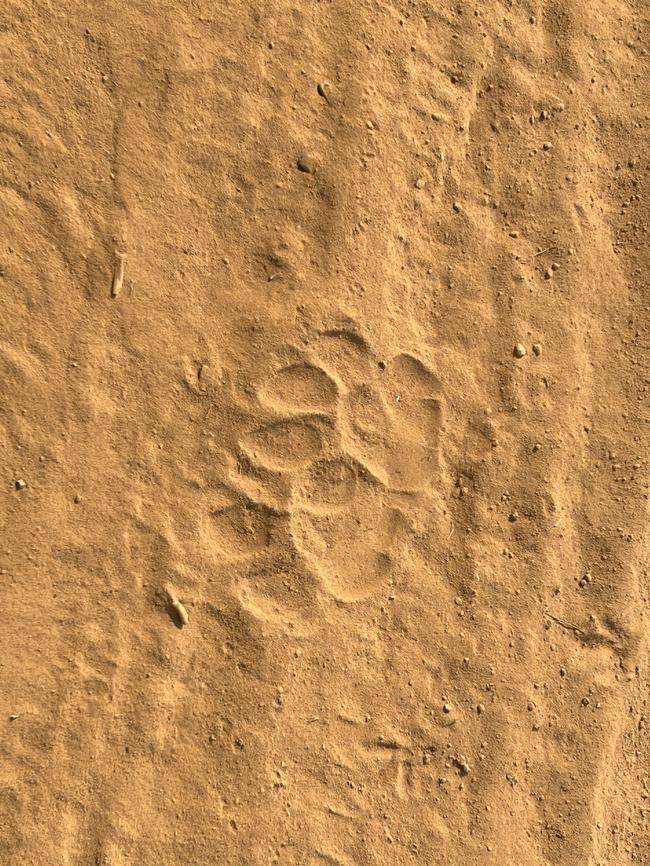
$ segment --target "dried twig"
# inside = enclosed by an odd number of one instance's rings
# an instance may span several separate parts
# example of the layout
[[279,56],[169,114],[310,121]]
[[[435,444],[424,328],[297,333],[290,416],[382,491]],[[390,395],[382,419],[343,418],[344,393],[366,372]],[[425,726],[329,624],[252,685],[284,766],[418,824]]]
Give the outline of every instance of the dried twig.
[[560,625],[564,628],[582,636],[586,635],[585,631],[574,625],[568,624],[551,614],[545,611],[545,616]]

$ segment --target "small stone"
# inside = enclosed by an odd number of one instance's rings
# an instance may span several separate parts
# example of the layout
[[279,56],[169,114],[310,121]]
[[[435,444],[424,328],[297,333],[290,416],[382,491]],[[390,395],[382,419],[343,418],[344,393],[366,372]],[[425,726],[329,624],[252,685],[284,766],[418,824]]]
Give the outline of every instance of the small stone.
[[535,707],[535,703],[531,701],[530,700],[527,704],[527,710],[530,712],[534,711]]
[[517,343],[514,347],[513,352],[514,357],[519,358],[523,358],[526,354],[526,348],[521,343]]
[[544,151],[549,151],[553,146],[551,142],[544,142],[542,146]]
[[453,210],[457,213],[463,212],[462,211],[462,207],[458,202],[454,202],[453,205]]
[[77,493],[74,497],[74,501],[77,505],[78,504],[81,502],[81,496],[78,494]]
[[315,166],[313,162],[310,158],[304,156],[297,159],[297,166],[300,171],[311,174],[314,174],[316,170]]
[[547,268],[544,273],[544,277],[547,281],[548,280],[552,279],[553,275],[553,271],[551,268]]
[[426,184],[426,180],[422,178],[418,178],[415,182],[415,185],[414,183],[416,189],[422,189],[424,188]]
[[447,703],[446,702],[443,706],[443,712],[447,714],[451,713],[452,709],[452,708],[451,704]]
[[532,346],[533,353],[537,356],[540,356],[542,351],[542,347],[540,343],[534,343]]
[[519,236],[519,231],[515,230],[514,230],[510,232],[509,235],[512,238],[518,238]]
[[553,262],[551,265],[551,270],[555,272],[555,271],[559,270],[560,266],[560,264],[556,262]]
[[514,523],[518,521],[519,517],[519,513],[515,510],[510,513],[509,517],[509,521]]
[[479,703],[476,708],[477,714],[481,715],[485,712],[485,708],[484,704],[480,703]]
[[567,672],[565,668],[564,667],[560,667],[559,669],[559,673],[561,677],[565,677]]
[[27,486],[26,482],[22,479],[17,479],[15,482],[15,489],[19,491],[25,489]]
[[545,121],[547,118],[548,120],[548,113],[546,110],[542,110],[540,113],[540,120]]
[[584,706],[588,706],[590,703],[590,699],[587,697],[583,697],[581,701],[581,704]]
[[533,446],[532,450],[535,454],[536,453],[540,451],[542,447],[540,443],[535,443]]

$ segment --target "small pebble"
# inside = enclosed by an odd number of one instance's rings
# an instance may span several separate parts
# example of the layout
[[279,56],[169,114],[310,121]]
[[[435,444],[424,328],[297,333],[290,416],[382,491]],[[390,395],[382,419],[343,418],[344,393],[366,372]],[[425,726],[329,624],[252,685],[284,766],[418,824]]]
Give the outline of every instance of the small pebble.
[[526,348],[521,343],[517,343],[514,347],[513,352],[514,357],[519,358],[523,358],[526,354]]
[[451,712],[452,708],[451,704],[447,703],[446,702],[443,706],[443,712],[447,714]]
[[17,479],[15,482],[15,489],[20,491],[21,490],[25,489],[27,485],[25,481],[22,479]]
[[544,142],[542,146],[544,151],[549,151],[553,147],[552,143],[548,142]]
[[509,235],[511,238],[518,238],[519,236],[519,232],[516,230],[514,230],[510,232]]
[[544,277],[547,281],[548,280],[552,279],[553,275],[553,271],[551,268],[547,268],[544,273]]
[[514,523],[518,521],[519,517],[519,513],[515,510],[510,513],[509,517],[509,521]]
[[534,343],[532,346],[533,353],[537,356],[541,356],[542,347],[540,343]]
[[580,587],[583,588],[587,585],[592,582],[592,576],[590,572],[586,572],[584,576],[578,582]]
[[189,618],[186,610],[183,604],[179,600],[175,600],[171,602],[171,603],[174,610],[177,616],[178,621],[182,628],[189,623]]
[[177,625],[181,628],[185,627],[189,621],[189,617],[186,609],[182,602],[177,597],[175,593],[171,587],[167,587],[167,595],[176,620]]
[[583,697],[581,701],[581,704],[584,706],[588,706],[590,703],[590,699],[587,697]]
[[457,213],[463,212],[462,211],[462,207],[458,202],[454,202],[453,205],[453,210]]
[[485,706],[481,703],[479,703],[476,708],[476,710],[479,715],[484,713],[485,711]]
[[540,451],[542,446],[541,445],[540,443],[535,443],[533,446],[532,450],[535,454],[536,453]]
[[425,187],[426,183],[425,179],[421,178],[418,178],[415,182],[415,188],[419,189],[423,189]]
[[300,157],[297,161],[297,166],[300,171],[311,174],[314,174],[316,170],[313,161],[307,157]]
[[559,270],[560,266],[559,263],[555,262],[554,261],[551,265],[551,270],[555,272],[555,271]]

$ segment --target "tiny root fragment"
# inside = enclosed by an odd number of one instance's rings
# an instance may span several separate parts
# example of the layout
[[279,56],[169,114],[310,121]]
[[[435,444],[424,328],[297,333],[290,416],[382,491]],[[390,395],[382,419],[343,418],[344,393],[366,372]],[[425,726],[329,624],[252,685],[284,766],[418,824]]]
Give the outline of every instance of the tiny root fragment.
[[182,602],[178,598],[173,590],[168,587],[166,591],[168,596],[170,607],[170,612],[174,621],[179,628],[185,627],[189,621],[189,617],[186,609]]
[[124,279],[124,269],[125,253],[115,252],[115,260],[111,290],[111,297],[116,298],[120,295]]

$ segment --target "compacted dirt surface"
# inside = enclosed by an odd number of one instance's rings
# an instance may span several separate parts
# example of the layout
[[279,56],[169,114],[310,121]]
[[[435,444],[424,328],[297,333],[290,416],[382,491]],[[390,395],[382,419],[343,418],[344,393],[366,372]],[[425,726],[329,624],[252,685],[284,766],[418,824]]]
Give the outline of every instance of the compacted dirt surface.
[[118,0],[5,0],[0,11],[0,594],[0,863],[4,866],[374,866],[620,866],[650,863],[647,427],[642,427],[650,396],[648,202],[650,103],[649,7],[643,0],[434,2],[430,0]]

